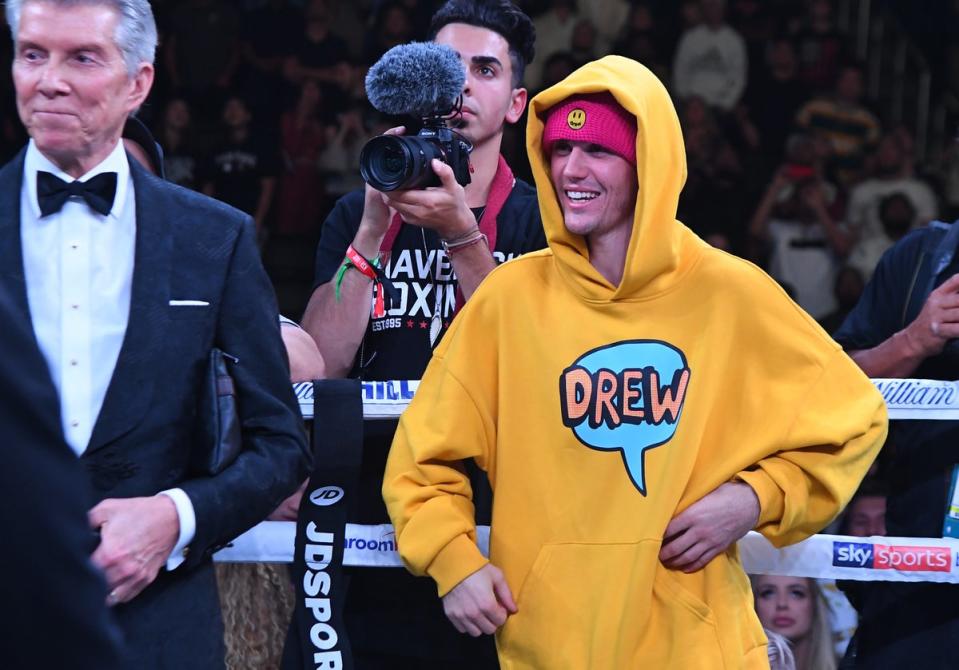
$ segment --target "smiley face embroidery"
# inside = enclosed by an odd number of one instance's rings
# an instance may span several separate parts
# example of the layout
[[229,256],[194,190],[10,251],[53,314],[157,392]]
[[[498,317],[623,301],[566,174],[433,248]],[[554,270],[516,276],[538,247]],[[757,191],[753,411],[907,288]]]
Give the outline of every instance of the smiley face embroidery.
[[567,124],[571,130],[578,130],[582,128],[586,121],[586,115],[585,111],[579,108],[575,108],[568,113],[567,118]]

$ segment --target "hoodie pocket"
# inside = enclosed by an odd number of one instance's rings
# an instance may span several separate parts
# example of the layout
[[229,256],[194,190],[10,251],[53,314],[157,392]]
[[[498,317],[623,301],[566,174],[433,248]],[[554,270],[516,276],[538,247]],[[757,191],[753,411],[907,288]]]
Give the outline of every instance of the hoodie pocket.
[[668,578],[658,560],[659,540],[647,540],[634,543],[568,543],[542,546],[517,596],[518,613],[510,617],[498,636],[503,670],[535,669],[564,670],[620,670],[636,667],[660,668],[723,667],[714,618],[708,607]]
[[659,562],[657,556],[655,580],[653,584],[652,615],[644,640],[634,653],[633,663],[627,667],[688,668],[698,668],[703,670],[722,669],[726,667],[725,656],[717,621],[712,609],[699,597],[683,586],[682,582],[686,575],[668,570]]

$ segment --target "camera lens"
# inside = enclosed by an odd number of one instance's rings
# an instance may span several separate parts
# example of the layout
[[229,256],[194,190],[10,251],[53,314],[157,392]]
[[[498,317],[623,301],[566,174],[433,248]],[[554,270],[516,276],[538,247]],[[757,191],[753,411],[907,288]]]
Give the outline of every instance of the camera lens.
[[405,153],[392,146],[388,146],[383,149],[382,163],[385,170],[388,174],[404,174],[406,165],[406,157]]
[[435,140],[417,136],[399,136],[386,135],[372,138],[364,147],[360,156],[360,171],[364,180],[379,191],[405,190],[437,185],[439,182],[429,163],[434,158],[443,159],[443,152]]
[[400,137],[392,136],[381,136],[372,139],[363,148],[360,158],[360,168],[361,174],[365,181],[378,190],[385,191],[396,190],[408,177],[413,161]]

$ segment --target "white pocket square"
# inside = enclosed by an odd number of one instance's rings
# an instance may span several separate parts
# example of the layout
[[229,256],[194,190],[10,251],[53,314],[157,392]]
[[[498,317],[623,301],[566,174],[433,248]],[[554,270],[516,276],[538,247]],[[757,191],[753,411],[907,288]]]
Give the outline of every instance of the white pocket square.
[[169,300],[169,306],[209,306],[209,302],[200,300]]

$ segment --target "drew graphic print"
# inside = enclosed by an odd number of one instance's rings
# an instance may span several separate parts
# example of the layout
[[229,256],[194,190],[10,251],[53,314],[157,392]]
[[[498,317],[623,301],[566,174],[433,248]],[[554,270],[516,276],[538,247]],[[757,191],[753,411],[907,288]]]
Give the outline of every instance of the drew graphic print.
[[644,463],[646,450],[665,444],[673,437],[682,411],[691,372],[682,351],[667,343],[651,340],[630,340],[604,346],[589,351],[564,371],[560,378],[560,397],[563,422],[584,445],[597,450],[620,450],[630,479],[642,495],[647,495]]

